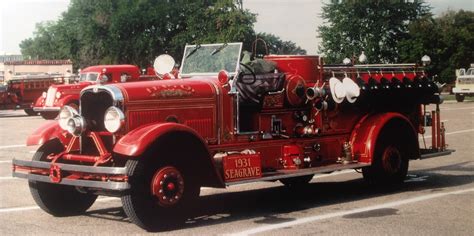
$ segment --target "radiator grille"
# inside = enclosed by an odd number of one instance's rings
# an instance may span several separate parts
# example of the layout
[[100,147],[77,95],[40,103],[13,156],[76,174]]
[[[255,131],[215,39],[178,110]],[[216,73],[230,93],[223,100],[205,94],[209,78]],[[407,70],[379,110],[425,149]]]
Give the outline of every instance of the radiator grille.
[[56,94],[57,89],[52,87],[50,87],[47,92],[47,94],[45,102],[45,106],[53,106]]

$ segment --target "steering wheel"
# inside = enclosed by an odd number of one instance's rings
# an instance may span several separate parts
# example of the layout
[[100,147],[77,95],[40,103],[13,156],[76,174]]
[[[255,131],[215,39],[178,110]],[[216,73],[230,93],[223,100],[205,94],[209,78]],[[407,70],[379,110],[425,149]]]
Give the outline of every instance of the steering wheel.
[[239,81],[240,81],[245,84],[250,85],[255,83],[256,81],[256,75],[252,68],[249,66],[243,63],[238,63],[242,66],[248,70],[252,76],[252,80],[250,80],[244,79],[244,75],[250,75],[245,73],[244,73],[241,71],[238,76]]

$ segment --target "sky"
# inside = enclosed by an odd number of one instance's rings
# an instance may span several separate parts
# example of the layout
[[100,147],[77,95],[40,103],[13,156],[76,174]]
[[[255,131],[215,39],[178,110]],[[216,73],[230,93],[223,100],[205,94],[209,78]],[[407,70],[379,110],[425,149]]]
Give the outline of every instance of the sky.
[[[316,54],[318,46],[321,40],[317,36],[317,27],[322,24],[321,13],[322,2],[315,0],[244,0],[244,8],[248,9],[252,12],[258,14],[255,29],[258,32],[265,32],[274,34],[285,40],[290,40],[308,51],[308,54]],[[0,54],[10,53],[19,54],[20,50],[19,45],[22,40],[33,36],[36,24],[45,21],[53,21],[59,19],[62,12],[67,10],[69,4],[69,0],[0,0]],[[433,13],[437,15],[449,9],[454,10],[464,9],[474,11],[474,0],[427,0],[426,2],[433,7]]]

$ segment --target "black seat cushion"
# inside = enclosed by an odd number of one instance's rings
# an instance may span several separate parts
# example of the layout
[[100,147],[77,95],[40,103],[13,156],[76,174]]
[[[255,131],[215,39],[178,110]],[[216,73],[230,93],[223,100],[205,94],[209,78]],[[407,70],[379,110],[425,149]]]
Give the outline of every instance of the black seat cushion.
[[267,73],[263,74],[256,75],[255,83],[250,84],[246,84],[241,82],[242,80],[247,81],[253,80],[253,75],[243,75],[244,78],[239,79],[236,84],[236,87],[239,93],[239,102],[243,105],[261,105],[263,96],[269,92],[274,92],[281,91],[284,85],[285,73]]

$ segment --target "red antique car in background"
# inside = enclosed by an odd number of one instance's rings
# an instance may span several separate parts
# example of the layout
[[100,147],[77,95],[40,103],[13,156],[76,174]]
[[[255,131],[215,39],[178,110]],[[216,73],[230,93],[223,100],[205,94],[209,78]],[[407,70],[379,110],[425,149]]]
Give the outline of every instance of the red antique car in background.
[[152,76],[141,76],[140,68],[134,65],[99,65],[87,67],[79,72],[79,80],[77,83],[64,85],[54,85],[50,86],[47,92],[43,92],[41,96],[38,96],[33,106],[33,111],[40,113],[41,116],[46,119],[52,119],[56,118],[61,108],[65,105],[73,107],[77,109],[79,104],[80,91],[84,88],[90,85],[96,84],[119,83],[128,82],[151,79],[154,77]]
[[0,109],[23,109],[29,115],[36,115],[37,113],[33,111],[32,104],[48,87],[52,86],[56,86],[64,83],[66,78],[62,75],[46,74],[41,74],[39,75],[27,75],[15,76],[4,85],[0,85]]

